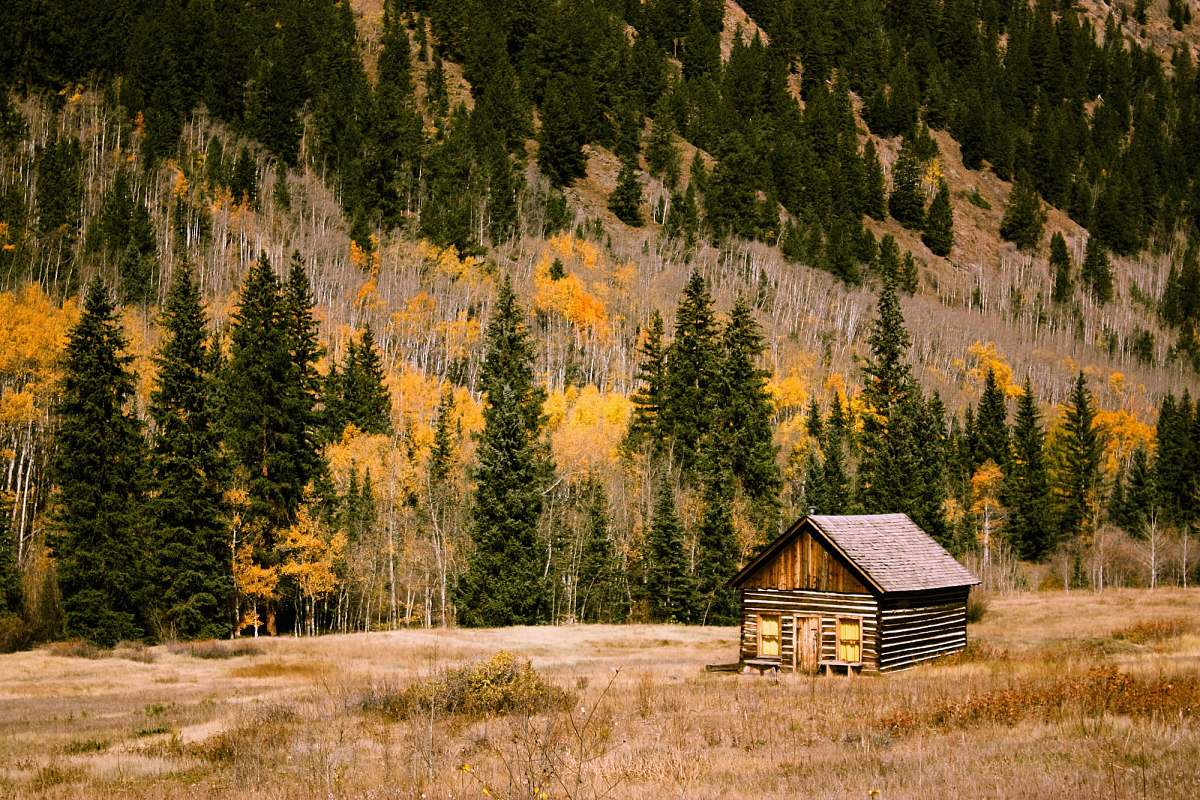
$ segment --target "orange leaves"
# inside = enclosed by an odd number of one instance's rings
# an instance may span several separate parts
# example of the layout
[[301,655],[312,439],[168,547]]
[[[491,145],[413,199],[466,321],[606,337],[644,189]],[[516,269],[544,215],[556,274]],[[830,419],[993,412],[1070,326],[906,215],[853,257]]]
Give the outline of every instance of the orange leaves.
[[619,457],[618,449],[625,434],[632,411],[632,402],[623,394],[602,392],[593,384],[581,389],[574,387],[548,395],[544,408],[547,418],[554,458],[560,472],[567,474],[584,474],[615,463]]
[[570,273],[555,281],[550,274],[551,262],[548,256],[543,256],[534,269],[535,292],[533,305],[538,311],[558,314],[581,329],[605,336],[609,330],[608,314],[604,302],[588,290],[583,281]]
[[434,267],[438,273],[456,282],[460,281],[475,286],[481,286],[491,280],[484,270],[482,263],[473,256],[460,257],[456,248],[452,246],[441,248],[425,240],[417,242],[417,250],[423,262]]
[[173,195],[177,199],[186,199],[189,191],[189,185],[186,177],[181,169],[176,168],[175,173],[172,190]]

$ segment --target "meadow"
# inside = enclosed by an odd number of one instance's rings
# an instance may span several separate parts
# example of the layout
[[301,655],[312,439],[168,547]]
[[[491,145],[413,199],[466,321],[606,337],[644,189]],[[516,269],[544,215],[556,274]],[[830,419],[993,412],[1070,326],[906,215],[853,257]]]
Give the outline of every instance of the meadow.
[[970,626],[966,653],[889,677],[767,676],[707,673],[704,666],[736,659],[735,629],[654,625],[545,627],[496,630],[411,630],[340,636],[130,647],[104,652],[69,642],[0,657],[0,798],[663,798],[817,797],[841,798],[1038,797],[1200,797],[1200,590],[1161,589],[992,596],[982,620]]

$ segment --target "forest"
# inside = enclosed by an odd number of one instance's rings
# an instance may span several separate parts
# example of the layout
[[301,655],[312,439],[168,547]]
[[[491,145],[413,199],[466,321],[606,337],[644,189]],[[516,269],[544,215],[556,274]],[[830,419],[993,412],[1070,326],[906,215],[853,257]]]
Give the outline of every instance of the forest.
[[0,11],[0,622],[4,650],[65,636],[99,644],[452,625],[649,621],[725,625],[738,611],[726,579],[801,513],[905,512],[997,587],[1064,588],[1196,582],[1200,406],[1191,399],[1200,365],[1200,83],[1187,4],[1133,2],[1104,13],[1072,1],[829,2],[825,0],[514,2],[272,0],[249,7],[220,0],[123,0],[102,16],[81,0],[17,0]]

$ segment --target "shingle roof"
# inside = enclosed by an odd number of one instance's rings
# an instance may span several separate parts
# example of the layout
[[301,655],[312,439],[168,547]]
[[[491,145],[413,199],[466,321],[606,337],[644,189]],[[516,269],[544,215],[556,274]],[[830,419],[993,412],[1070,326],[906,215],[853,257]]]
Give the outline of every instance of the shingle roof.
[[975,585],[980,581],[904,514],[842,516],[813,515],[802,518],[747,565],[730,583],[735,587],[769,560],[809,523],[864,577],[881,592],[906,592]]
[[882,514],[876,515],[836,516],[814,515],[808,518],[843,554],[884,592],[896,592],[934,589],[978,584],[979,580],[905,514]]

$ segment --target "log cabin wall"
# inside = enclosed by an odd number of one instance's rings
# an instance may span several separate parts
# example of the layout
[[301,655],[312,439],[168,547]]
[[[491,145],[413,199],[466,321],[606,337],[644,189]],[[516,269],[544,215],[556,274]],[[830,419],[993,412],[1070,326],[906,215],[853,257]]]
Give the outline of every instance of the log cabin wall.
[[878,670],[878,603],[873,595],[865,592],[841,593],[788,589],[757,589],[745,588],[742,594],[741,656],[743,660],[758,659],[758,615],[765,613],[777,613],[781,615],[781,654],[779,660],[782,668],[791,669],[794,662],[794,615],[812,615],[821,617],[821,638],[820,661],[836,661],[836,618],[841,615],[862,617],[862,669],[867,672]]
[[879,667],[882,672],[908,668],[921,662],[962,649],[966,646],[966,607],[968,586],[941,590],[901,594],[885,594],[879,602],[880,631]]
[[799,534],[741,584],[743,589],[807,589],[823,592],[866,594],[869,590],[841,557],[829,550],[825,544],[812,536],[811,531],[805,530]]

